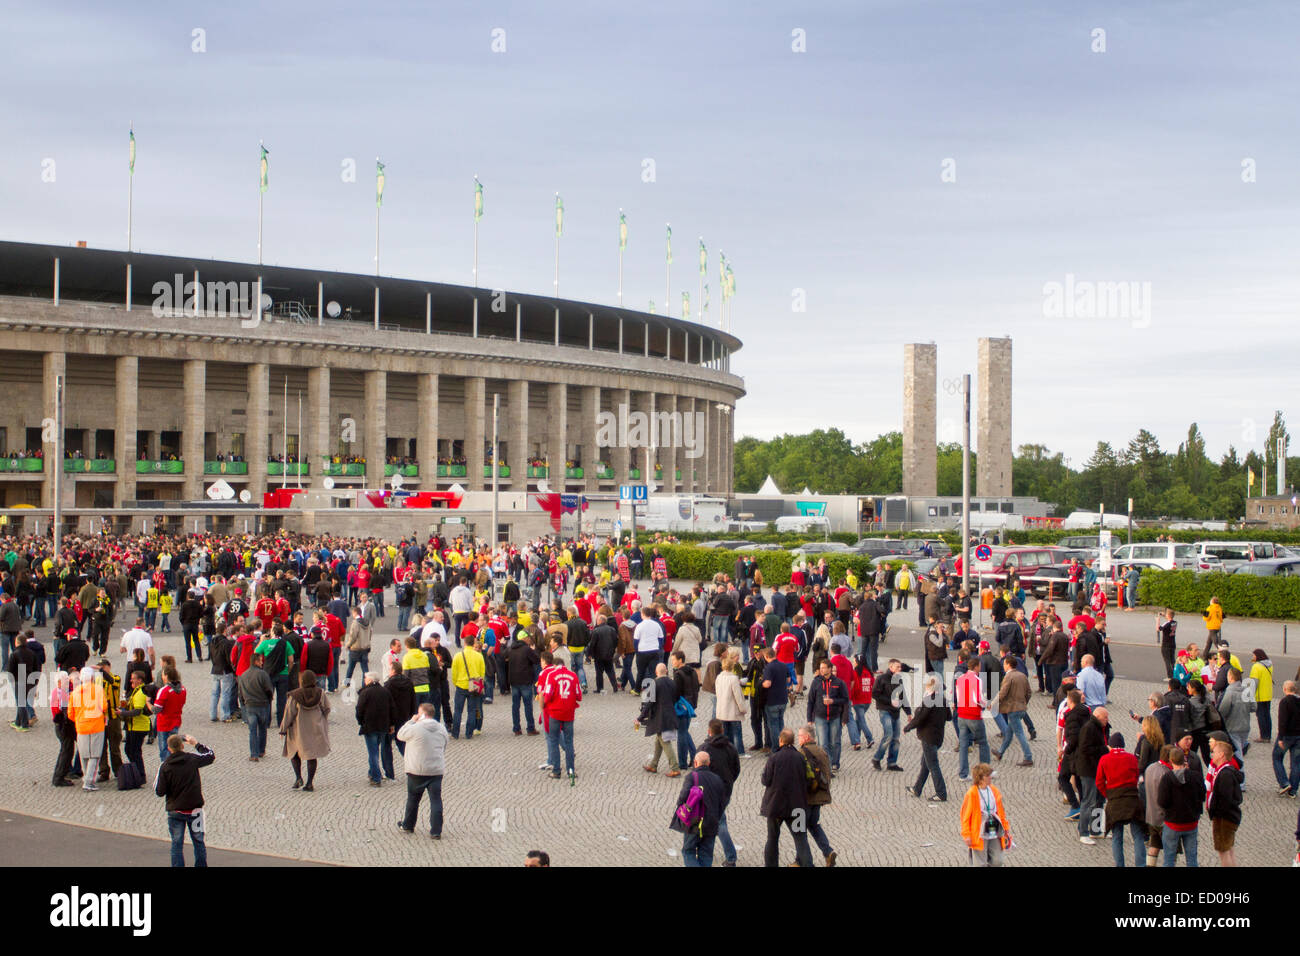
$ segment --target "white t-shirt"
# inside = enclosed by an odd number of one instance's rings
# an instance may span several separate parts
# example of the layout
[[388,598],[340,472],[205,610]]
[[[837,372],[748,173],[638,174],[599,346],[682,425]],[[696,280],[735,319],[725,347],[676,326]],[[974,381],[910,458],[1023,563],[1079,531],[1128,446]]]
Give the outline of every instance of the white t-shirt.
[[435,635],[439,643],[447,647],[447,634],[445,629],[441,623],[435,620],[431,620],[425,623],[421,632],[421,643],[423,647],[425,639]]
[[140,628],[133,628],[124,632],[119,649],[126,654],[129,661],[134,658],[134,650],[139,649],[144,649],[147,660],[153,648],[152,638],[148,631]]
[[137,584],[135,592],[138,602],[142,604],[146,603],[149,589],[152,586],[148,577],[142,577]]
[[660,642],[665,632],[656,619],[645,618],[636,627],[633,634],[637,647],[637,652],[660,651]]

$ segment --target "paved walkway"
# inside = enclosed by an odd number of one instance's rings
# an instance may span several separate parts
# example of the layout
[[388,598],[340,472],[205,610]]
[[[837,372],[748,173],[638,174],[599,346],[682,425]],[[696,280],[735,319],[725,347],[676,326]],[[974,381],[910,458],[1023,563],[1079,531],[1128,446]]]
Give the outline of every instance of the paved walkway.
[[[206,662],[180,666],[190,697],[183,729],[216,750],[217,762],[203,773],[210,848],[354,865],[520,865],[528,849],[547,849],[556,865],[680,865],[680,836],[667,829],[680,782],[642,771],[652,746],[632,725],[639,701],[628,694],[588,697],[577,715],[578,784],[549,780],[537,766],[545,760],[545,739],[511,735],[508,701],[485,706],[486,733],[480,738],[450,742],[444,791],[446,819],[442,842],[427,839],[427,803],[414,836],[396,832],[405,797],[399,758],[397,781],[372,789],[365,781],[365,752],[346,693],[330,697],[333,754],[323,761],[315,793],[290,790],[293,775],[272,734],[269,760],[247,763],[247,734],[243,723],[208,723],[207,710],[211,682]],[[951,737],[940,761],[951,790],[948,804],[919,803],[904,792],[919,764],[919,746],[911,733],[903,741],[900,760],[908,774],[872,771],[868,753],[847,750],[823,821],[843,865],[964,865],[967,855],[958,835],[959,789]],[[149,788],[120,795],[110,783],[94,794],[48,784],[57,748],[47,711],[34,731],[22,735],[2,726],[5,759],[0,770],[0,804],[5,810],[142,837],[166,837],[162,804]],[[1046,698],[1035,696],[1031,711],[1040,735],[1032,746],[1037,767],[1015,768],[1011,750],[998,778],[1017,843],[1008,865],[1112,865],[1109,846],[1083,847],[1064,813],[1055,784],[1052,715]],[[1257,746],[1246,756],[1249,788],[1238,844],[1241,865],[1289,865],[1294,849],[1297,803],[1276,796],[1267,749]],[[761,758],[746,759],[728,817],[743,866],[761,865],[765,822],[759,817]],[[1152,684],[1121,679],[1114,684],[1112,714],[1140,708]],[[158,652],[183,656],[180,635],[161,635]],[[899,634],[882,649],[902,657],[915,643]],[[1208,823],[1202,826],[1201,863],[1214,866]],[[377,647],[395,630],[395,614],[377,623]],[[1116,721],[1132,746],[1137,725],[1124,718]],[[151,779],[157,768],[157,749],[146,747],[146,766]],[[110,656],[119,672],[124,658],[113,643]],[[794,857],[787,837],[781,859]],[[698,739],[704,723],[698,718],[692,727]]]

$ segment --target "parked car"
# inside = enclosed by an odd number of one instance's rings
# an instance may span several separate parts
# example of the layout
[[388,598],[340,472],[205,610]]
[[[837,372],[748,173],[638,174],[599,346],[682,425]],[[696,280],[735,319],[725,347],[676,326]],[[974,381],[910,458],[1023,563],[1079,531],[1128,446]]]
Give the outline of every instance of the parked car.
[[1032,576],[1040,568],[1064,563],[1064,549],[1046,546],[993,547],[987,569],[981,569],[979,562],[972,561],[971,574],[973,579],[978,577],[987,582],[1004,581],[1010,572],[1014,572],[1022,578],[1027,575]]
[[770,543],[748,543],[734,549],[738,552],[760,552],[781,551],[785,550],[782,545]]
[[1232,573],[1262,576],[1290,576],[1300,574],[1300,557],[1290,557],[1286,558],[1265,559],[1238,564]]
[[800,515],[789,515],[778,517],[775,521],[775,528],[777,532],[782,533],[794,532],[799,533],[813,532],[826,534],[830,533],[830,524],[828,519],[822,516]]
[[704,548],[709,548],[727,550],[737,550],[746,545],[752,543],[742,539],[733,539],[731,540],[713,540],[702,542],[697,546]]
[[805,556],[826,553],[850,553],[852,549],[847,545],[840,542],[829,541],[810,542],[791,550],[794,555]]
[[1194,545],[1169,542],[1150,542],[1119,546],[1112,551],[1112,566],[1148,562],[1164,570],[1188,570],[1196,568],[1196,551]]
[[1245,541],[1201,541],[1192,545],[1196,559],[1210,554],[1220,559],[1224,570],[1230,573],[1240,564],[1260,560],[1268,560],[1286,556],[1278,553],[1280,547],[1271,542]]

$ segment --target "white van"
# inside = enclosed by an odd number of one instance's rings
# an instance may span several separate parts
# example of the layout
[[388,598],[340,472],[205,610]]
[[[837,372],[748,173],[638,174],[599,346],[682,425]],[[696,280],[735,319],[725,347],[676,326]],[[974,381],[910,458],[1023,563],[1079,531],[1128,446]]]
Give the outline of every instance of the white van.
[[831,532],[829,519],[823,516],[796,515],[776,517],[775,524],[776,532],[783,533],[795,532],[800,533],[817,533],[827,535]]
[[1196,549],[1194,545],[1168,542],[1152,542],[1139,544],[1123,545],[1112,550],[1111,566],[1122,566],[1132,562],[1140,562],[1145,565],[1158,567],[1164,570],[1195,570],[1197,565]]
[[1278,553],[1278,547],[1271,542],[1231,541],[1200,541],[1193,545],[1197,558],[1208,556],[1219,559],[1223,565],[1223,570],[1230,572],[1239,565],[1257,560],[1264,560],[1285,556]]

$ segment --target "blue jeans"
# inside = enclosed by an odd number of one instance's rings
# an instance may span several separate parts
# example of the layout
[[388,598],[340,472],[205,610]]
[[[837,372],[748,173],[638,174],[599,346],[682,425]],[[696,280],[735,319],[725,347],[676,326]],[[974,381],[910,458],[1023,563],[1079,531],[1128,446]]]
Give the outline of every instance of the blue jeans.
[[[728,619],[720,615],[711,615],[709,619],[709,636],[712,643],[726,643],[728,639]],[[748,639],[741,642],[745,661],[748,662]]]
[[1009,730],[1001,747],[998,751],[999,756],[1006,753],[1012,743],[1013,737],[1018,740],[1021,746],[1024,760],[1032,762],[1032,754],[1024,727],[1025,711],[1013,711],[1005,715],[1007,720]]
[[[1131,837],[1134,850],[1134,866],[1142,868],[1146,867],[1146,843],[1143,825],[1135,821],[1130,821],[1127,825]],[[1112,829],[1111,834],[1112,854],[1116,867],[1125,867],[1124,850],[1124,835],[1125,825],[1121,824]]]
[[566,769],[572,773],[576,772],[574,761],[574,721],[563,721],[552,718],[548,722],[548,727],[546,731],[548,759],[552,772],[558,774],[560,770],[560,750],[563,745]]
[[333,665],[329,672],[326,683],[329,691],[332,692],[337,690],[339,685],[339,662],[342,650],[341,648],[331,648],[332,662]]
[[979,745],[979,758],[981,763],[990,763],[991,755],[986,730],[983,719],[959,718],[957,722],[959,753],[959,778],[965,779],[970,777],[969,764],[969,748],[973,743]]
[[187,814],[171,811],[167,815],[169,832],[171,839],[171,867],[185,867],[183,847],[185,834],[188,829],[194,848],[194,867],[207,867],[206,850],[202,825],[203,813]]
[[[1272,751],[1272,759],[1274,771],[1279,787],[1290,787],[1293,793],[1300,791],[1300,737],[1279,737]],[[1284,770],[1284,757],[1290,753],[1290,773],[1288,778]]]
[[1163,862],[1164,867],[1175,867],[1177,850],[1181,844],[1186,857],[1186,867],[1198,867],[1197,857],[1198,841],[1197,829],[1183,832],[1173,830],[1165,823],[1162,834]]
[[[385,748],[381,746],[389,735],[385,732],[372,732],[364,734],[368,758],[368,775],[370,780],[377,782],[381,780],[381,775],[393,779],[394,775],[391,748]],[[383,765],[381,770],[381,755]]]
[[587,680],[583,664],[584,662],[585,648],[580,650],[571,651],[572,657],[572,665],[571,669],[577,674],[581,688],[585,693],[587,689]]
[[430,825],[432,835],[440,835],[443,823],[443,807],[441,795],[442,775],[427,776],[406,774],[407,799],[403,823],[405,829],[414,830],[418,817],[419,806],[423,793],[428,792],[430,806]]
[[1244,764],[1244,757],[1249,748],[1249,733],[1244,735],[1228,734],[1233,744],[1235,757],[1241,766],[1239,771],[1241,778],[1240,782],[1243,787],[1246,782]]
[[678,760],[680,768],[687,768],[691,765],[696,749],[689,731],[691,718],[677,714],[678,731],[677,746]]
[[860,745],[860,741],[863,737],[868,747],[874,746],[874,738],[871,732],[867,719],[868,704],[852,705],[848,727],[848,731],[851,745],[856,747]]
[[683,864],[687,867],[700,867],[711,868],[712,865],[716,835],[701,837],[698,832],[698,828],[693,828],[684,833],[682,850]]
[[880,761],[887,751],[888,755],[887,765],[892,766],[897,763],[901,732],[901,719],[888,711],[879,711],[882,728],[882,736],[872,759]]
[[525,686],[511,686],[511,695],[513,730],[521,733],[520,714],[521,701],[522,702],[526,719],[527,731],[531,733],[535,730],[533,703],[536,688],[532,684]]
[[879,635],[859,636],[858,643],[858,654],[864,657],[869,668],[874,674],[878,669],[878,655]]
[[157,608],[150,608],[145,610],[146,629],[153,630],[156,624]]
[[840,763],[843,724],[839,718],[828,719],[818,715],[814,722],[818,741],[821,747],[828,753],[832,768],[837,768]]
[[809,805],[806,819],[808,834],[824,856],[828,856],[834,851],[824,830],[820,824],[821,805]]
[[262,757],[266,750],[267,735],[271,714],[271,706],[269,701],[262,705],[250,705],[246,703],[243,711],[248,727],[250,756]]
[[481,730],[483,717],[482,710],[483,695],[471,695],[464,689],[456,687],[454,691],[454,703],[452,737],[459,738],[462,713],[469,702],[465,719],[465,734],[467,739],[471,738],[475,730]]
[[398,623],[397,627],[399,632],[404,632],[408,630],[409,626],[409,620],[411,615],[412,609],[411,605],[403,606],[398,605]]
[[350,684],[354,668],[359,664],[360,666],[363,679],[365,674],[369,668],[369,651],[349,651],[347,669],[343,679],[345,684]]
[[159,757],[160,763],[165,760],[168,754],[167,741],[171,736],[180,732],[178,728],[168,731],[158,730],[156,740],[159,752]]
[[742,725],[742,721],[723,721],[724,737],[732,741],[736,748],[738,753],[745,753],[744,743],[743,745]]
[[276,723],[278,727],[282,722],[287,699],[289,677],[287,673],[277,676],[272,676],[271,681],[275,691],[276,713]]
[[220,675],[213,675],[210,705],[210,720],[217,720],[219,716],[219,702],[223,703],[221,719],[229,718],[233,711],[233,702],[235,683],[235,676],[231,673]]
[[764,715],[771,741],[771,749],[775,751],[779,744],[779,735],[784,726],[784,713],[786,709],[786,701],[773,705],[764,706]]
[[725,810],[720,817],[717,838],[721,844],[724,855],[724,860],[729,863],[735,863],[737,859],[737,854],[735,846],[729,833]]

